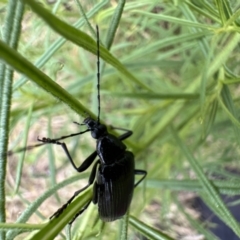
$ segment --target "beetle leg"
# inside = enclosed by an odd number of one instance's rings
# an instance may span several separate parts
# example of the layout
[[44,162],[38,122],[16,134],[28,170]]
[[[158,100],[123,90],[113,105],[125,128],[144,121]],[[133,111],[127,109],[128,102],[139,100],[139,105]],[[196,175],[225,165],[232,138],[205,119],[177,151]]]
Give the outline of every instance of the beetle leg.
[[[100,160],[98,160],[94,165],[91,172],[88,182],[88,184],[86,186],[79,190],[75,192],[73,196],[60,208],[49,218],[52,219],[54,217],[58,217],[67,207],[74,199],[77,196],[83,191],[87,189],[89,186],[93,184],[96,174],[97,169],[97,165],[100,164]],[[76,217],[76,215],[74,218],[75,221]],[[89,205],[88,203],[87,206]],[[78,215],[80,215],[79,213]]]
[[118,137],[121,141],[126,139],[132,135],[134,133],[132,131],[127,129],[116,127],[114,127],[110,125],[110,129],[113,129],[125,131],[126,133],[123,134]]
[[[75,164],[68,150],[67,145],[63,142],[55,141],[54,139],[54,142],[48,142],[51,143],[56,144],[61,146],[66,154],[69,160],[72,165],[76,170],[76,171],[81,172],[85,171],[93,162],[95,159],[97,155],[97,152],[95,151],[88,157],[86,158],[82,164],[81,164],[78,168]],[[39,141],[43,141],[41,140],[39,139]]]
[[94,152],[86,159],[84,161],[79,167],[76,166],[69,152],[65,143],[62,143],[58,142],[58,144],[60,144],[64,150],[69,160],[74,168],[79,172],[85,171],[93,162],[95,159],[97,155],[97,152],[96,151]]
[[95,205],[98,201],[98,186],[96,182],[95,181],[93,188],[93,194],[92,201]]
[[97,156],[97,152],[95,151],[90,155],[89,155],[77,169],[78,172],[82,172],[86,170],[93,162]]
[[74,217],[68,224],[71,225],[76,219],[79,215],[80,215],[87,209],[91,202],[91,200],[84,206],[85,207],[81,209]]
[[87,130],[80,132],[72,134],[66,136],[62,136],[58,138],[55,139],[47,138],[44,137],[41,139],[38,138],[38,141],[48,144],[48,143],[55,144],[59,144],[57,143],[60,139],[61,140],[71,137],[83,134],[90,131],[88,128]]
[[[76,171],[81,172],[85,171],[93,162],[95,159],[97,155],[97,152],[95,151],[88,157],[86,158],[82,164],[78,167],[75,164],[68,150],[67,146],[64,142],[60,142],[58,141],[69,137],[70,137],[82,134],[90,130],[86,129],[88,130],[74,134],[69,135],[67,136],[63,136],[59,138],[55,139],[45,138],[39,139],[38,137],[38,141],[43,142],[43,144],[56,144],[61,146],[66,154],[69,160],[72,165],[76,170]],[[113,129],[122,130],[127,132],[117,138],[119,138],[121,141],[131,136],[133,132],[129,130],[122,128],[118,128],[110,126]]]
[[136,187],[143,181],[147,174],[147,171],[143,170],[135,169],[134,172],[135,175],[143,175],[143,176],[138,182],[134,184],[134,187]]
[[[59,138],[53,139],[43,137],[42,139],[37,138],[39,139],[37,140],[43,143],[28,146],[18,149],[15,151],[14,152],[10,150],[10,151],[7,152],[7,155],[10,156],[18,152],[27,151],[25,150],[30,150],[37,147],[42,146],[45,144],[59,144],[58,141],[61,140],[71,137],[76,136],[82,134],[84,134],[86,132],[91,131],[87,129],[87,130],[73,134],[67,135],[68,136],[63,136]],[[83,124],[79,124],[77,125],[81,125]],[[76,123],[75,121],[74,123]]]

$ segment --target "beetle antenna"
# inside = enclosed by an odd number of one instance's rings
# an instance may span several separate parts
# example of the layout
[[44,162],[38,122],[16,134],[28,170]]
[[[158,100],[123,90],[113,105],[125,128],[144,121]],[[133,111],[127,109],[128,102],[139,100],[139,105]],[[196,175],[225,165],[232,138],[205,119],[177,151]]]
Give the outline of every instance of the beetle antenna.
[[97,90],[98,106],[98,114],[97,121],[99,125],[100,123],[100,52],[99,47],[100,49],[99,36],[99,30],[98,25],[96,25],[97,39]]

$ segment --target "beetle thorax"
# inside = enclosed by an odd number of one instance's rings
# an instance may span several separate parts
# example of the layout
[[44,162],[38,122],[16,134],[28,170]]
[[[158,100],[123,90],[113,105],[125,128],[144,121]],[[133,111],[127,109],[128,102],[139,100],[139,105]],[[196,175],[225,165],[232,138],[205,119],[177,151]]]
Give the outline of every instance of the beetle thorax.
[[97,152],[99,157],[102,164],[110,165],[115,163],[122,159],[125,153],[126,147],[123,143],[122,141],[121,141],[115,136],[111,134],[107,134],[107,135],[100,137],[97,141]]

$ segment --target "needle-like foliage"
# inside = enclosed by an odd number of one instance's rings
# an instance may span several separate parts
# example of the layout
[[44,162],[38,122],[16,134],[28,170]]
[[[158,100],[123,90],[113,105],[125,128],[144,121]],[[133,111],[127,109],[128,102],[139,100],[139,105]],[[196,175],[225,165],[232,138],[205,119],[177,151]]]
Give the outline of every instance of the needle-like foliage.
[[[188,233],[192,235],[203,234],[206,239],[214,239],[213,234],[203,227],[196,216],[187,212],[187,202],[189,195],[199,195],[218,217],[240,237],[239,225],[230,209],[222,199],[222,195],[239,195],[239,162],[240,126],[238,110],[239,105],[240,60],[239,56],[240,28],[240,1],[217,0],[213,1],[172,0],[114,1],[105,0],[46,1],[22,0],[0,2],[1,37],[0,42],[0,91],[1,95],[0,138],[1,160],[0,183],[1,239],[12,239],[16,236],[34,239],[78,239],[135,239],[141,235],[149,239],[178,239]],[[77,198],[60,217],[49,222],[48,218],[78,190],[86,185],[90,172],[76,173],[70,164],[61,147],[45,145],[32,150],[18,153],[18,149],[37,144],[37,136],[54,138],[84,130],[84,127],[71,123],[75,121],[81,123],[86,116],[96,117],[97,113],[96,37],[95,28],[96,23],[100,28],[101,82],[101,123],[129,129],[135,134],[124,142],[134,154],[136,168],[148,170],[147,180],[135,190],[129,214],[122,220],[111,223],[103,223],[98,220],[97,207],[91,205],[74,223],[71,229],[62,230],[79,209],[91,198],[91,189]],[[73,158],[78,166],[95,148],[95,142],[87,134],[66,140]],[[6,158],[7,145],[12,154]],[[8,34],[13,40],[9,40]]]

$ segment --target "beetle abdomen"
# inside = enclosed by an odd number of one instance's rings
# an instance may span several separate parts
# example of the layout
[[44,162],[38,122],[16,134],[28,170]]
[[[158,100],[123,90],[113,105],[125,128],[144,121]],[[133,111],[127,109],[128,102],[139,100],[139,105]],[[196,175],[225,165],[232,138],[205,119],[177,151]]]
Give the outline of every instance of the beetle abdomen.
[[105,166],[103,169],[100,167],[97,178],[97,198],[99,215],[102,220],[108,222],[113,221],[125,215],[130,205],[132,199],[134,187],[134,155],[130,152],[126,151],[123,158],[114,164],[109,166]]

